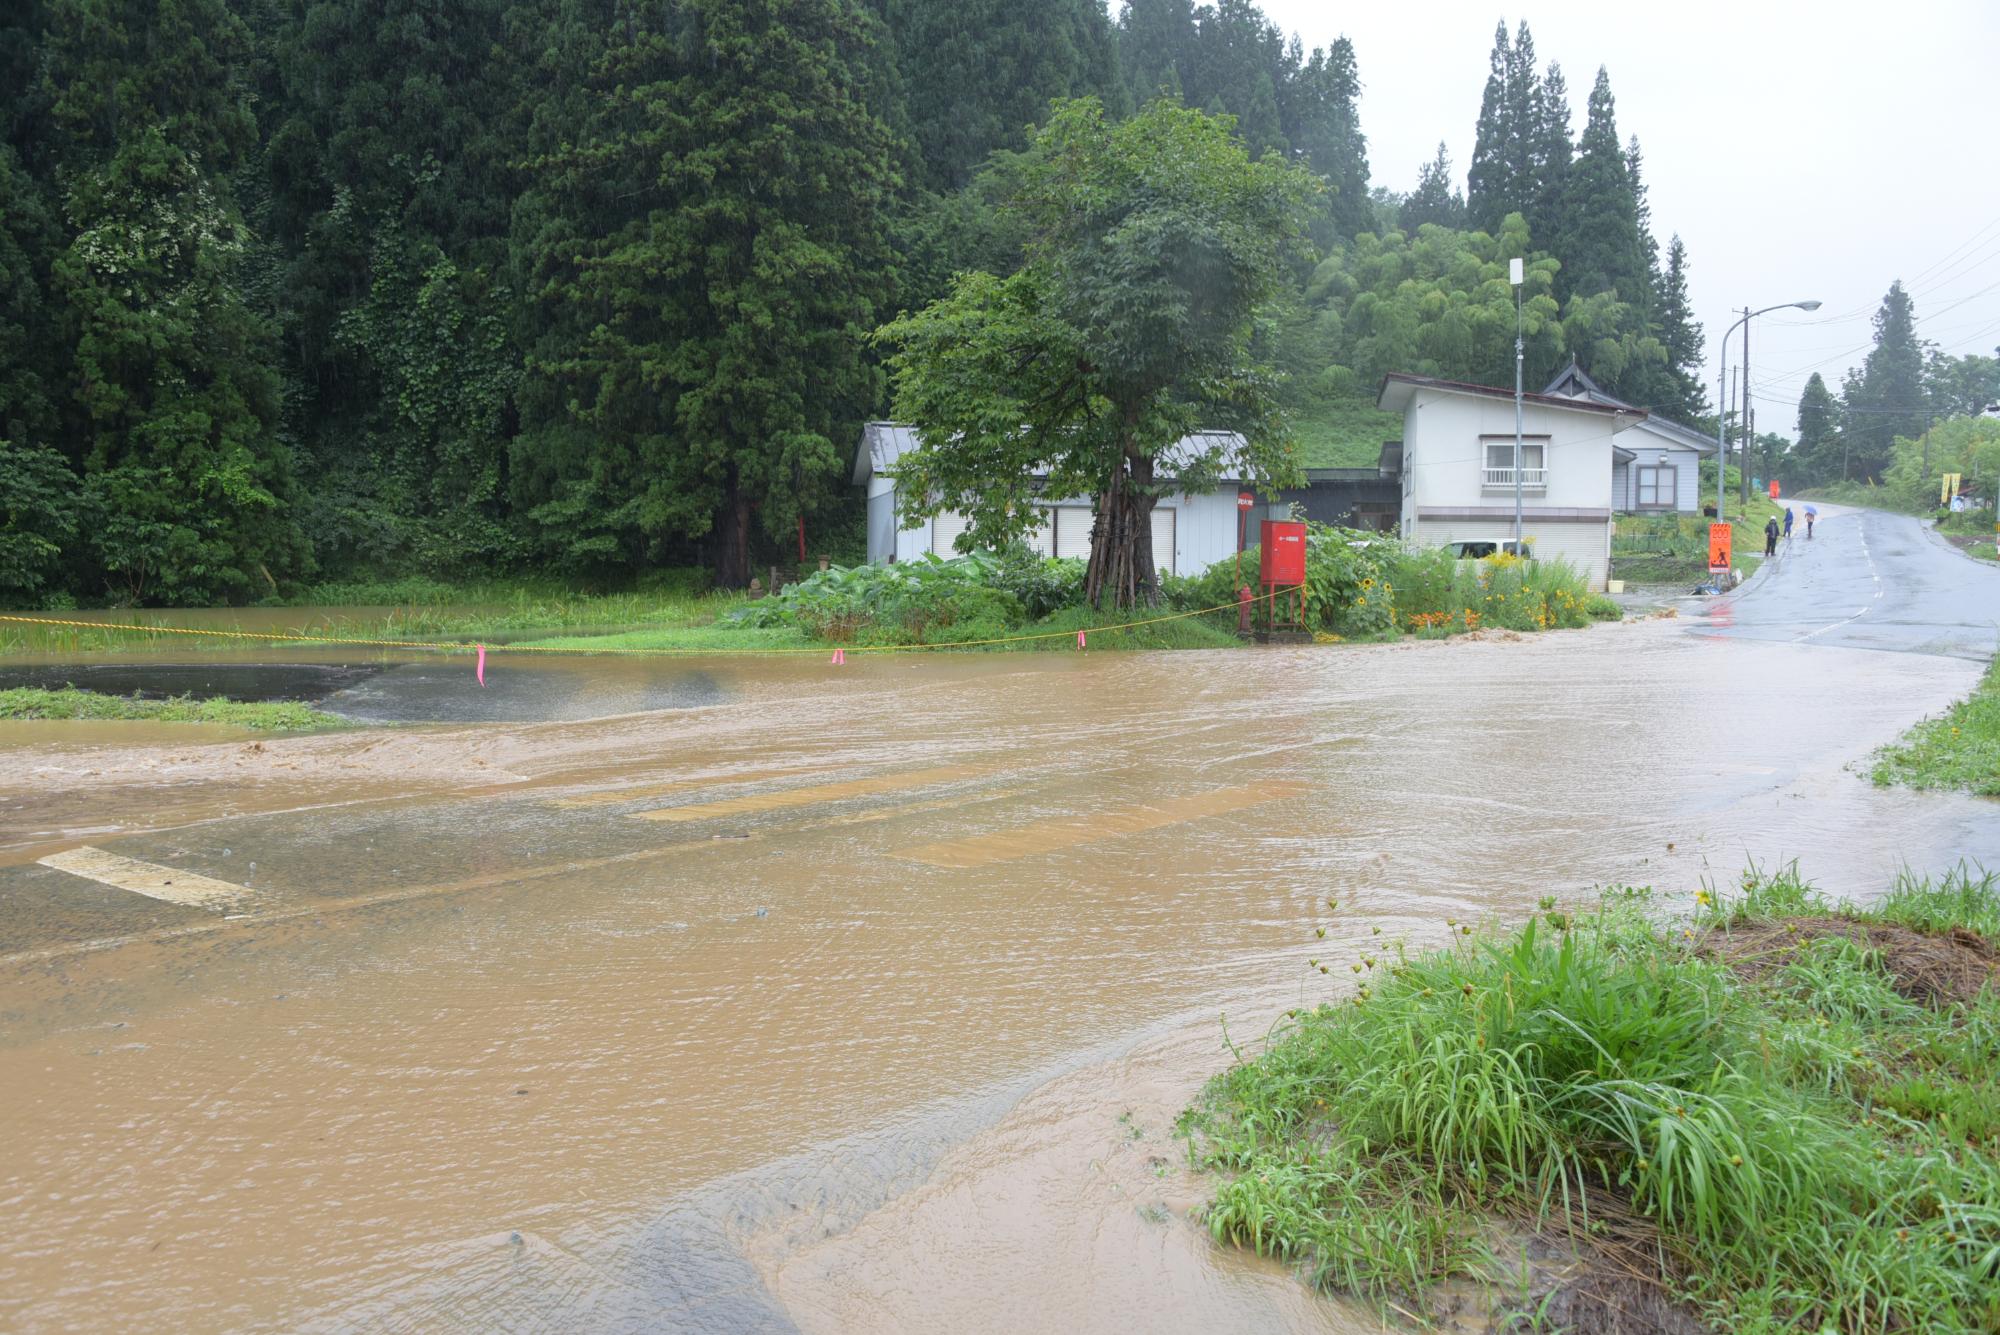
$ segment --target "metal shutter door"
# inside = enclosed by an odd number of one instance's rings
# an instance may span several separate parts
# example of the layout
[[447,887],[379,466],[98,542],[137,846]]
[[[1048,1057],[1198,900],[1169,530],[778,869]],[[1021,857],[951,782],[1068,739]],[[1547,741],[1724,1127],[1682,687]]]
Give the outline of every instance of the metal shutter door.
[[969,523],[964,515],[954,512],[942,512],[935,517],[932,524],[932,538],[930,550],[939,556],[948,558],[959,554],[954,544],[959,535],[966,531]]
[[1172,506],[1156,505],[1150,514],[1152,552],[1156,575],[1165,576],[1175,574],[1176,519],[1177,511]]
[[1038,506],[1035,509],[1040,522],[1037,528],[1030,533],[1026,540],[1030,548],[1037,555],[1045,558],[1053,555],[1055,542],[1053,521],[1054,511],[1052,507]]
[[1086,507],[1061,507],[1055,510],[1055,553],[1057,557],[1088,559],[1091,551],[1092,511]]

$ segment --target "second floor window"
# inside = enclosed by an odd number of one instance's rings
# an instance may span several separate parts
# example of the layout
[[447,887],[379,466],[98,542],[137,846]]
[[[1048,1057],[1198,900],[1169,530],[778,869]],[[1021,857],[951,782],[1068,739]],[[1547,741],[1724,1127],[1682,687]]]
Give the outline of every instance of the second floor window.
[[[1512,439],[1487,438],[1484,443],[1485,462],[1484,481],[1485,486],[1511,488],[1514,484],[1513,466],[1516,446]],[[1546,487],[1546,443],[1528,439],[1521,444],[1522,475],[1521,482],[1524,489]]]

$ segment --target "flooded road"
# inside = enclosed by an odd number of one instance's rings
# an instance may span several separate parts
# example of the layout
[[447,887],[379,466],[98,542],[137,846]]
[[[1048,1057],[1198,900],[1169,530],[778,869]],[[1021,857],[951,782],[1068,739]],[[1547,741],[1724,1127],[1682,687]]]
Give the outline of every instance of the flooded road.
[[[1977,678],[1971,658],[1726,635],[1709,617],[1513,639],[1143,655],[1089,654],[705,663],[715,702],[588,721],[335,735],[246,744],[14,749],[0,754],[0,1202],[0,1328],[27,1330],[139,1325],[192,1329],[1233,1330],[1373,1329],[1374,1318],[1309,1296],[1285,1273],[1213,1250],[1186,1211],[1202,1197],[1169,1122],[1234,1040],[1253,1041],[1277,1009],[1332,993],[1307,957],[1344,964],[1383,941],[1441,942],[1446,917],[1518,916],[1541,895],[1636,880],[1682,895],[1755,859],[1793,858],[1836,893],[1876,894],[1899,865],[2000,858],[2000,822],[1990,801],[1873,790],[1848,767]],[[1344,902],[1328,941],[1309,945],[1317,903]],[[2000,580],[1964,618],[1996,620]],[[1757,624],[1747,598],[1729,630]]]

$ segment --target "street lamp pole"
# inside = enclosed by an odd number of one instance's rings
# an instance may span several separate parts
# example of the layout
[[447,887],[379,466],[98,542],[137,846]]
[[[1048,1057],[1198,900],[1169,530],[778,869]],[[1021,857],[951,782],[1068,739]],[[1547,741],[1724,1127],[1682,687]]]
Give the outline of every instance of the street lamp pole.
[[[1726,418],[1726,360],[1728,340],[1740,325],[1745,332],[1742,376],[1742,419],[1739,424],[1744,434],[1740,477],[1742,510],[1747,516],[1752,442],[1750,435],[1749,322],[1757,316],[1777,310],[1795,308],[1810,312],[1818,309],[1822,303],[1816,299],[1774,305],[1754,310],[1748,308],[1726,332],[1720,344],[1722,365],[1719,369],[1718,419]],[[1724,421],[1718,420],[1719,457],[1718,466],[1717,521],[1721,523],[1726,485],[1726,438]]]
[[1517,314],[1517,334],[1515,342],[1516,364],[1516,381],[1514,395],[1515,417],[1515,437],[1513,461],[1514,489],[1514,554],[1518,559],[1523,553],[1523,372],[1524,342],[1521,293],[1524,280],[1524,260],[1518,257],[1510,260],[1510,281],[1514,290]]

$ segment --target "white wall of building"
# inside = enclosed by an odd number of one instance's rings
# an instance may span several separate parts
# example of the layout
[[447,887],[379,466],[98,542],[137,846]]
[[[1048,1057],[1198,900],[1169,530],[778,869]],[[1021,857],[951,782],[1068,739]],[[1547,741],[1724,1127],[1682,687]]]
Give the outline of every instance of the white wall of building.
[[[1460,541],[1509,541],[1513,533],[1514,492],[1511,484],[1490,485],[1487,476],[1487,444],[1505,441],[1505,457],[1510,461],[1515,425],[1511,399],[1418,387],[1405,408],[1403,459],[1405,474],[1402,532],[1406,540],[1425,548]],[[1524,533],[1538,559],[1565,558],[1582,572],[1593,589],[1602,590],[1608,577],[1613,503],[1613,435],[1618,422],[1612,413],[1528,403],[1523,409],[1522,436],[1543,442],[1546,474],[1540,489],[1523,489]]]
[[[1235,487],[1204,493],[1163,496],[1155,507],[1153,520],[1154,558],[1160,574],[1195,575],[1236,553],[1238,512]],[[878,519],[895,504],[893,481],[878,475],[868,483],[869,527],[868,559],[872,562],[889,559],[892,535],[895,561],[909,561],[929,552],[948,557],[956,554],[955,539],[966,529],[964,517],[950,511],[893,532],[878,532]],[[1050,518],[1028,538],[1031,547],[1042,554],[1088,559],[1093,515],[1092,503],[1087,497],[1037,504]]]

